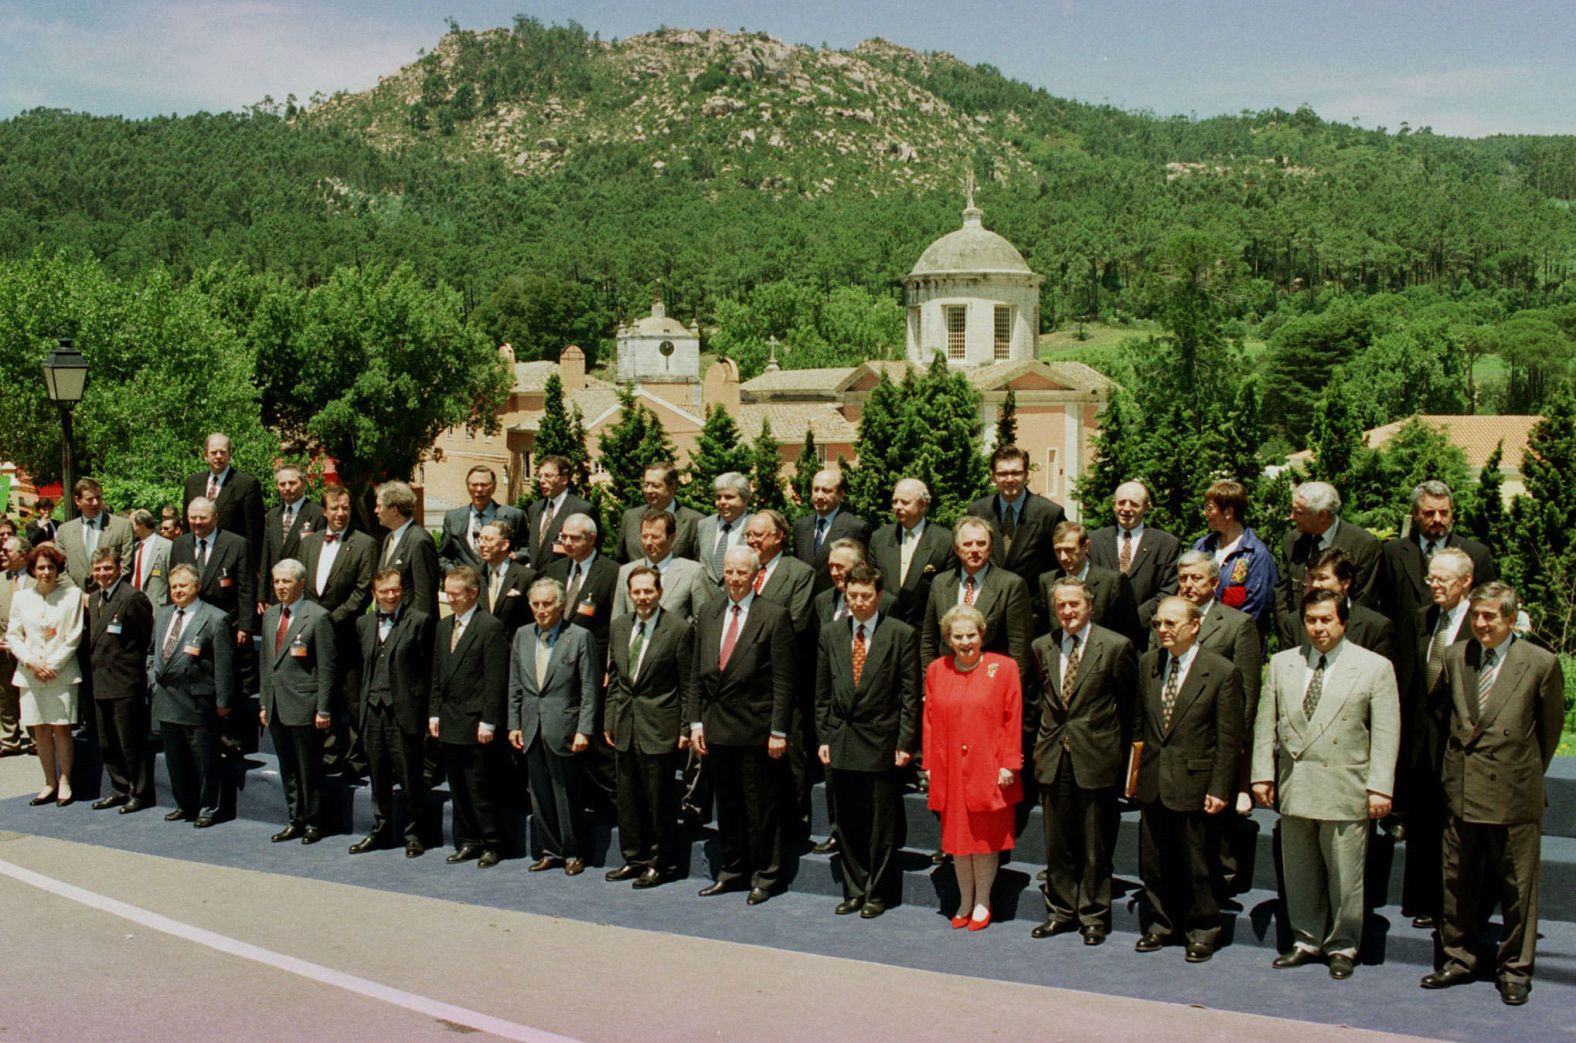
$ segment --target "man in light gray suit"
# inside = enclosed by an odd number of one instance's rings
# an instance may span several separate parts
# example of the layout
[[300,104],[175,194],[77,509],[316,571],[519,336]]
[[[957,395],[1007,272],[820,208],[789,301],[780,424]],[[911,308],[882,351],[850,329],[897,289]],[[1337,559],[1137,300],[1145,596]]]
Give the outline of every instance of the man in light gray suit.
[[720,587],[722,583],[722,563],[727,552],[745,543],[744,532],[752,496],[752,487],[747,477],[739,472],[728,472],[718,476],[713,482],[715,514],[702,518],[696,525],[698,557],[707,578],[714,585]]
[[330,725],[336,677],[336,638],[329,611],[305,597],[306,566],[294,559],[286,559],[273,566],[272,578],[276,604],[270,605],[263,616],[260,661],[261,698],[260,721],[272,737],[287,798],[289,823],[270,839],[277,843],[300,838],[303,844],[313,844],[323,838],[320,817],[323,737]]
[[168,583],[170,540],[158,533],[158,521],[149,510],[137,509],[129,516],[135,543],[132,554],[132,564],[127,576],[135,587],[144,593],[156,609],[170,603]]
[[199,599],[200,577],[193,565],[176,565],[169,575],[171,603],[156,610],[148,668],[153,720],[157,722],[165,753],[174,809],[165,815],[165,821],[193,821],[195,829],[214,826],[221,811],[220,719],[229,716],[238,698],[232,661],[235,647],[233,629],[222,610]]
[[95,589],[90,563],[93,552],[102,547],[115,548],[124,575],[130,571],[135,540],[130,523],[124,518],[112,515],[104,508],[101,485],[93,478],[81,478],[73,485],[73,494],[78,516],[61,525],[56,537],[57,544],[66,557],[66,570],[85,593]]
[[634,611],[627,589],[629,575],[640,564],[657,570],[661,576],[661,607],[690,622],[716,587],[707,581],[704,568],[699,562],[674,556],[673,549],[678,526],[673,515],[667,512],[649,511],[642,517],[640,540],[646,556],[641,560],[622,565],[619,570],[612,612],[614,618]]
[[564,589],[556,579],[544,578],[533,583],[528,592],[535,623],[517,630],[510,655],[508,714],[509,741],[514,749],[525,752],[534,821],[544,854],[528,868],[534,873],[562,865],[567,876],[579,875],[584,869],[583,855],[590,836],[584,818],[584,766],[577,756],[585,753],[596,730],[600,699],[602,666],[596,662],[591,631],[564,623]]
[[1345,598],[1331,590],[1310,590],[1302,599],[1301,612],[1308,645],[1279,652],[1271,660],[1255,727],[1251,778],[1253,795],[1262,806],[1279,808],[1286,907],[1295,946],[1272,961],[1275,968],[1295,968],[1327,956],[1330,977],[1341,981],[1351,976],[1363,925],[1364,873],[1370,820],[1382,819],[1390,811],[1399,742],[1399,700],[1393,667],[1387,659],[1343,639],[1350,609]]

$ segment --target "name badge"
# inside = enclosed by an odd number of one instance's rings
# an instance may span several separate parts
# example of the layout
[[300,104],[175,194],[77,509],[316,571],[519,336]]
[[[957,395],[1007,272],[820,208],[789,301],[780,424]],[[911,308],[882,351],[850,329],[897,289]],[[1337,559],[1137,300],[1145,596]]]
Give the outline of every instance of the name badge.
[[584,617],[590,617],[595,615],[596,611],[596,606],[588,600],[580,604],[577,608],[577,614]]
[[121,634],[123,629],[122,625],[118,622],[111,622],[106,628],[107,634],[117,635]]
[[289,655],[293,658],[306,658],[308,654],[308,648],[301,644],[295,644],[289,647]]
[[202,651],[200,645],[188,644],[183,647],[183,652],[189,656],[196,657],[200,656]]

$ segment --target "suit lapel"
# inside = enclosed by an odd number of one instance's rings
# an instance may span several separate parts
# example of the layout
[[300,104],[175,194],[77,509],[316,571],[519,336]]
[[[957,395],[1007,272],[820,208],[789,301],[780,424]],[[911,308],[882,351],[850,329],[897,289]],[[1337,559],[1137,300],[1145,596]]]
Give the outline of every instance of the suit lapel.
[[[738,646],[752,640],[762,625],[760,621],[760,614],[754,611],[752,602],[752,610],[748,613],[737,637],[733,651],[724,670],[732,670],[738,660]],[[725,598],[725,606],[723,614],[724,622],[722,633],[726,630],[727,606],[733,603]],[[776,573],[772,576],[774,581],[778,578]],[[720,642],[719,644],[719,659],[720,657]]]
[[[1473,737],[1480,735],[1493,723],[1506,703],[1508,694],[1515,691],[1526,668],[1526,664],[1519,650],[1520,640],[1512,644],[1504,659],[1486,705],[1482,708],[1473,731]],[[1467,696],[1473,703],[1482,705],[1477,697],[1476,679],[1474,675],[1474,686]]]
[[[282,642],[278,642],[278,649],[273,656],[276,667],[288,653],[289,649],[299,636],[304,626],[304,603],[293,613]],[[272,641],[276,632],[282,610],[280,606],[271,606],[269,612],[274,614],[272,625],[264,634],[264,640]]]
[[1352,685],[1352,680],[1357,668],[1348,646],[1334,664],[1327,664],[1319,700],[1312,719],[1308,722],[1310,735],[1316,737],[1326,731],[1339,712]]
[[1303,681],[1306,668],[1305,656],[1299,655],[1285,660],[1279,668],[1281,673],[1277,689],[1289,704],[1286,708],[1286,720],[1299,739],[1309,732],[1309,722],[1302,710],[1303,697],[1305,689],[1299,682]]
[[1064,700],[1070,710],[1074,702],[1084,688],[1084,682],[1088,675],[1087,669],[1100,646],[1100,640],[1092,623],[1086,626],[1086,633],[1079,650],[1078,669],[1071,690],[1066,693]]
[[1190,707],[1200,694],[1209,675],[1207,667],[1200,664],[1196,656],[1180,687],[1170,720],[1170,726],[1163,730],[1168,737]]

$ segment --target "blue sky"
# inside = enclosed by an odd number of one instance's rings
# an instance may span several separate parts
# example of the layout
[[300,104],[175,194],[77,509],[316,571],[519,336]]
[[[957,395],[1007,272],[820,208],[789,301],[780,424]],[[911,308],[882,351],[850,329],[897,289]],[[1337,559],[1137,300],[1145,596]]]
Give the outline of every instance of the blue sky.
[[1576,4],[1568,0],[1146,0],[996,0],[980,4],[925,0],[619,0],[540,0],[536,2],[372,0],[0,0],[0,118],[38,105],[131,116],[240,108],[264,98],[368,88],[436,42],[451,14],[467,29],[507,24],[520,12],[551,22],[574,20],[606,37],[623,37],[665,26],[761,30],[790,42],[847,48],[875,35],[918,50],[943,50],[1064,96],[1164,114],[1209,115],[1307,103],[1326,118],[1396,129],[1403,122],[1448,134],[1576,133]]

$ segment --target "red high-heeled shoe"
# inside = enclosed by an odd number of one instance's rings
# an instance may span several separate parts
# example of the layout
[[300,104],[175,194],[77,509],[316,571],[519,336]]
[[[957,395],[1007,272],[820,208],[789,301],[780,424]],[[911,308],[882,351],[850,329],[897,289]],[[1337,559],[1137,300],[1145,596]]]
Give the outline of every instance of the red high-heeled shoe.
[[961,929],[967,927],[971,919],[967,916],[959,915],[951,918],[951,927],[955,929]]
[[991,922],[991,910],[987,908],[985,917],[981,920],[970,919],[968,925],[968,931],[979,931],[988,927]]

